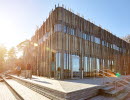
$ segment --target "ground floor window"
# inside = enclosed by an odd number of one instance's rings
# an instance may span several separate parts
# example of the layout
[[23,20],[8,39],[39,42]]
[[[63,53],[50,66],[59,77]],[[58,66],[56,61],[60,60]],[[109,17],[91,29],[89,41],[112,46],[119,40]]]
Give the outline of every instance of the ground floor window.
[[56,73],[56,78],[59,79],[61,78],[61,65],[62,67],[61,62],[61,53],[56,53],[56,71],[55,75]]
[[72,70],[73,78],[78,77],[80,77],[80,71],[79,73],[80,65],[80,57],[76,55],[71,55],[72,57]]
[[55,74],[57,74],[53,76],[55,76],[59,79],[61,79],[61,75],[64,79],[73,78],[81,78],[79,77],[83,75],[83,78],[88,77],[93,77],[95,72],[95,69],[100,70],[105,69],[103,68],[108,69],[113,69],[113,66],[110,65],[113,65],[114,62],[107,59],[102,59],[94,57],[87,56],[83,57],[82,57],[78,55],[71,54],[65,53],[63,54],[58,52],[58,53],[55,54],[56,60],[55,59],[56,63],[56,67],[54,67],[55,64],[53,62],[52,66],[53,65],[53,69],[51,69],[56,71]]

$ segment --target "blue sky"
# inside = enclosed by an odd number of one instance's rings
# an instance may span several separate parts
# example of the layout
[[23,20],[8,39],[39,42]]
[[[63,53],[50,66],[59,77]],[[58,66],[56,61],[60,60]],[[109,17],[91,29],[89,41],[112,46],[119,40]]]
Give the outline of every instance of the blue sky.
[[16,45],[22,41],[26,39],[28,39],[33,35],[34,35],[36,28],[36,26],[41,26],[43,22],[48,16],[51,9],[54,9],[56,3],[56,5],[60,5],[64,4],[64,5],[67,9],[70,8],[72,9],[74,13],[80,13],[81,17],[83,15],[85,19],[89,19],[94,22],[95,22],[96,25],[100,25],[104,28],[107,29],[117,36],[119,37],[123,37],[129,34],[130,34],[130,5],[130,0],[0,0],[0,44],[3,44],[9,48]]

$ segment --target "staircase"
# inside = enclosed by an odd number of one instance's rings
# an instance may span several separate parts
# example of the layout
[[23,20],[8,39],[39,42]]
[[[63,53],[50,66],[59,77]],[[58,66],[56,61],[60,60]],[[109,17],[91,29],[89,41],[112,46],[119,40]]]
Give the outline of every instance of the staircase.
[[99,71],[102,72],[97,74],[102,74],[102,76],[107,78],[107,79],[111,80],[111,82],[107,84],[105,84],[103,88],[99,90],[99,94],[96,96],[89,99],[87,100],[124,100],[128,94],[130,89],[129,90],[130,81],[129,83],[130,79],[129,77],[125,78],[118,78],[114,79],[114,80],[107,76],[105,75],[107,74],[111,74],[107,72],[105,72],[102,70]]

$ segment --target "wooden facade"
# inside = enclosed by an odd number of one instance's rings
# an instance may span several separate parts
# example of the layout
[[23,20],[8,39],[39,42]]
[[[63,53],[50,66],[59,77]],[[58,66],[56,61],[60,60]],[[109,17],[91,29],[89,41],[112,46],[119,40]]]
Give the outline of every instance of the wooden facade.
[[130,74],[130,44],[119,38],[109,32],[77,15],[67,10],[62,7],[56,7],[54,11],[53,9],[49,15],[49,16],[40,28],[36,30],[35,34],[31,39],[31,43],[36,43],[38,44],[37,48],[30,44],[30,49],[32,53],[31,60],[30,64],[31,63],[33,67],[33,74],[38,74],[36,75],[52,78],[58,79],[77,78],[82,78],[89,77],[93,76],[94,69],[109,69],[114,72],[119,72],[122,74]]

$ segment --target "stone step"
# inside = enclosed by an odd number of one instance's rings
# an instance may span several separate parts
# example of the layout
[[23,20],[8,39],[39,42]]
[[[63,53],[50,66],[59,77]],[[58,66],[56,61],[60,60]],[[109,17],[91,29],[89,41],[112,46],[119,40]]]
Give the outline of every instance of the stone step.
[[116,97],[117,99],[115,100],[124,100],[128,94],[128,92],[125,92],[121,93]]
[[89,99],[87,100],[124,100],[128,94],[127,92],[122,92],[124,93],[120,93],[118,96],[114,97],[110,97],[99,95]]
[[6,79],[5,81],[18,93],[19,93],[20,96],[25,100],[50,100],[50,99],[32,90],[22,85],[14,80],[12,80]]
[[101,89],[104,91],[109,91],[114,89],[116,87],[112,86],[108,86]]
[[111,97],[104,96],[100,95],[97,95],[99,96],[96,96],[92,98],[88,99],[89,100],[115,100]]
[[123,86],[119,87],[118,88],[108,92],[109,91],[105,91],[105,95],[106,94],[109,96],[115,96],[119,94],[121,92],[125,90],[125,87]]
[[127,85],[129,82],[125,80],[120,80],[122,81],[118,81],[117,84],[117,85],[122,86],[123,85]]
[[[51,87],[47,87],[47,85],[41,85],[45,83],[42,83],[42,80],[40,85],[39,83],[41,82],[34,81],[32,81],[36,79],[34,79],[30,80],[22,78],[23,77],[17,77],[13,75],[10,75],[12,78],[13,79],[19,83],[33,90],[33,91],[37,91],[36,92],[46,96],[47,97],[53,100],[83,100],[87,99],[91,97],[93,97],[97,95],[98,95],[99,91],[99,89],[103,87],[104,86],[96,86],[88,88],[77,90],[69,92],[61,90],[62,89],[57,90],[57,89]],[[52,87],[53,82],[51,85]],[[44,80],[43,82],[45,82]]]
[[125,78],[125,81],[126,79],[129,83],[130,82],[130,78]]

